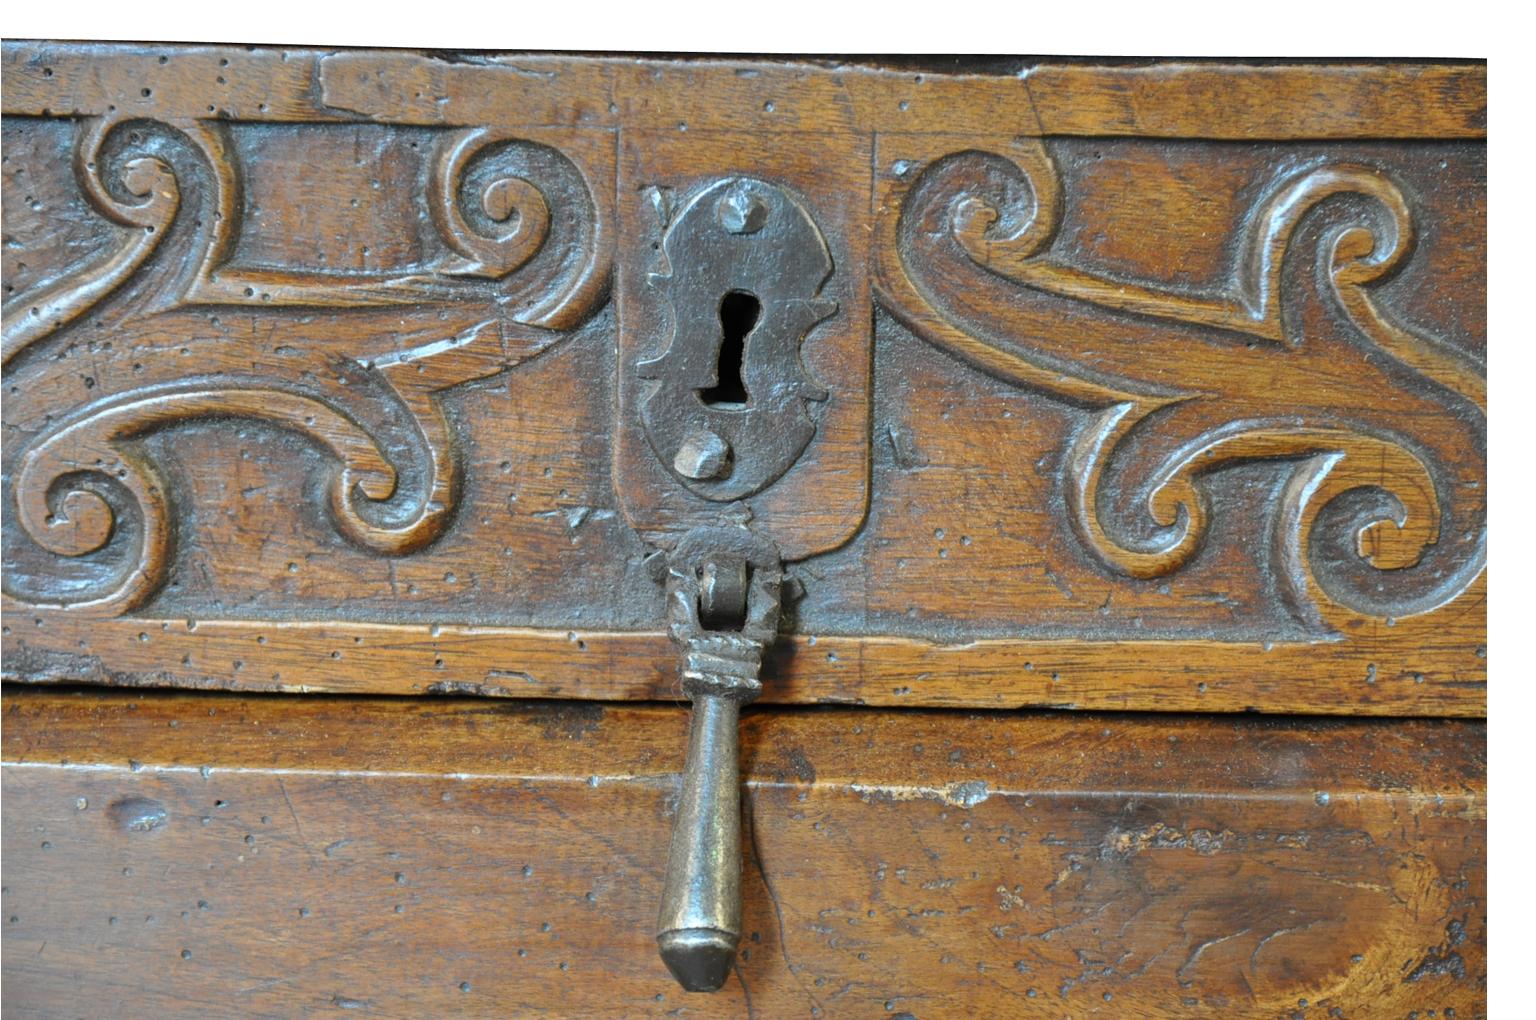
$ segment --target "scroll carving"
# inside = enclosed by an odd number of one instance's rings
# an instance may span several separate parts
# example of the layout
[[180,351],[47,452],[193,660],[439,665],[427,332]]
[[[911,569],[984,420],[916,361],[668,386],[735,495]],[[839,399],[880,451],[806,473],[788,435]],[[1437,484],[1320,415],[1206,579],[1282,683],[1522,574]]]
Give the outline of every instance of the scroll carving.
[[[346,540],[384,555],[406,555],[432,542],[452,517],[461,485],[456,436],[439,402],[444,390],[515,366],[553,345],[592,314],[605,297],[609,270],[604,218],[579,167],[553,147],[480,129],[445,131],[431,162],[424,201],[446,253],[401,273],[331,274],[234,265],[241,217],[241,171],[231,153],[228,124],[95,118],[82,122],[73,171],[90,205],[120,228],[119,245],[103,259],[6,304],[3,357],[12,380],[23,356],[41,352],[89,314],[96,327],[139,342],[133,370],[103,371],[97,398],[58,418],[48,396],[36,398],[42,423],[8,463],[17,522],[32,542],[58,557],[83,558],[115,549],[114,567],[72,584],[6,579],[7,598],[110,616],[139,607],[165,580],[175,541],[173,494],[138,438],[198,418],[265,422],[317,442],[335,464],[325,486],[328,515]],[[238,354],[213,360],[207,373],[189,375],[171,347],[143,339],[176,335],[239,311],[275,331],[302,331],[317,312],[344,317],[352,333],[364,336],[357,355],[341,359],[312,341],[288,345],[300,355],[288,360]],[[406,328],[398,308],[442,305],[433,326]],[[48,360],[28,361],[28,386],[49,393]],[[8,412],[32,402],[13,385]]]
[[567,329],[581,322],[602,297],[608,283],[610,251],[592,196],[577,166],[549,146],[503,136],[485,127],[450,132],[434,156],[425,196],[431,220],[450,252],[431,264],[396,274],[315,274],[276,268],[229,267],[228,252],[196,280],[186,298],[187,304],[249,304],[304,307],[387,307],[494,298],[513,322],[553,329]]
[[1293,461],[1270,540],[1287,602],[1302,620],[1326,627],[1430,611],[1467,588],[1486,561],[1486,383],[1480,367],[1442,341],[1398,324],[1380,308],[1371,290],[1401,268],[1413,248],[1410,202],[1385,170],[1365,163],[1316,163],[1274,180],[1246,220],[1228,286],[1216,292],[1180,291],[1081,269],[1052,251],[1064,202],[1060,177],[1044,145],[1030,140],[1006,156],[968,149],[897,162],[879,226],[878,292],[882,305],[927,342],[1006,382],[1092,409],[1092,422],[1070,441],[1063,488],[1074,531],[1106,567],[1135,579],[1169,575],[1190,561],[1209,531],[1212,507],[1201,478],[1219,466],[1256,459]]
[[[1326,629],[1428,611],[1458,595],[1486,563],[1486,385],[1481,367],[1443,341],[1393,319],[1376,292],[1411,260],[1415,205],[1387,169],[1371,163],[1316,160],[1275,175],[1240,225],[1225,283],[1201,289],[1152,284],[1082,267],[1056,244],[1067,198],[1049,150],[1036,139],[982,151],[932,135],[898,143],[919,149],[881,172],[875,255],[880,304],[926,341],[1005,382],[1086,408],[1089,422],[1067,440],[1061,494],[1075,536],[1110,571],[1139,580],[1175,574],[1198,554],[1213,524],[1207,477],[1215,468],[1258,459],[1288,464],[1265,536],[1285,599],[1299,620]],[[414,264],[386,271],[332,272],[241,262],[244,168],[235,155],[239,122],[108,117],[79,120],[72,170],[88,206],[115,227],[114,245],[97,259],[6,303],[3,362],[41,390],[9,396],[8,419],[32,420],[6,452],[18,527],[45,551],[82,561],[131,545],[85,584],[6,578],[8,598],[115,614],[142,604],[164,580],[174,541],[172,495],[138,439],[184,420],[255,419],[314,439],[335,464],[325,488],[327,514],[347,541],[385,555],[405,555],[427,546],[451,519],[461,485],[453,430],[439,402],[447,389],[518,365],[580,326],[606,298],[612,246],[600,194],[571,156],[547,144],[486,127],[436,129],[419,183],[421,218],[433,240]],[[88,401],[64,400],[49,358],[89,329],[136,341],[144,362],[102,378]],[[234,356],[192,375],[163,342],[233,314],[290,336],[291,360],[252,357],[227,331],[219,339]],[[328,320],[359,339],[342,359],[327,350]],[[402,334],[403,308],[434,311]]]
[[103,147],[110,133],[125,122],[94,117],[80,133],[73,160],[74,173],[90,205],[119,228],[118,246],[108,255],[74,275],[44,286],[39,292],[21,294],[4,303],[1,360],[5,365],[31,344],[57,331],[108,297],[142,266],[169,230],[181,207],[181,192],[173,169],[160,154],[126,155],[109,169]]

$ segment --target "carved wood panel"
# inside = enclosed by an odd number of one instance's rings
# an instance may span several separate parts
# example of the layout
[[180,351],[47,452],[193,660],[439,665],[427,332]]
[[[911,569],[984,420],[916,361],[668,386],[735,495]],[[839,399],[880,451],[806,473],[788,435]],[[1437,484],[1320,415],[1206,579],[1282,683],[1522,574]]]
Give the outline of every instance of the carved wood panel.
[[[1033,67],[1021,75],[958,74],[822,63],[437,56],[223,48],[7,44],[4,53],[4,646],[7,676],[246,688],[642,698],[677,694],[655,557],[684,525],[733,520],[776,537],[794,589],[763,696],[778,701],[1482,715],[1486,674],[1485,89],[1481,66],[1299,67]],[[831,267],[800,346],[816,433],[779,481],[734,499],[711,502],[670,475],[642,430],[643,362],[665,349],[665,231],[691,199],[733,176],[760,179],[792,196],[822,233]]]

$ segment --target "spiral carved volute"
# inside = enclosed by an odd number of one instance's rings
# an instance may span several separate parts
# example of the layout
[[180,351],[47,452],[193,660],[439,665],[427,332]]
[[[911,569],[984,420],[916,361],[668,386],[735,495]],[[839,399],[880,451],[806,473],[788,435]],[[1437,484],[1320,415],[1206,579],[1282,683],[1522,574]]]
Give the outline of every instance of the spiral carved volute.
[[[462,488],[459,442],[440,405],[443,391],[514,367],[552,345],[588,319],[606,297],[608,266],[601,212],[580,167],[548,145],[474,129],[440,132],[421,197],[437,237],[425,260],[398,270],[339,274],[243,265],[239,246],[248,175],[264,169],[240,165],[232,125],[216,121],[164,121],[97,117],[78,122],[74,175],[89,209],[112,226],[114,246],[103,255],[6,302],[3,355],[9,380],[25,371],[27,387],[11,386],[6,419],[23,439],[6,447],[7,492],[17,527],[6,529],[8,563],[32,546],[56,558],[52,568],[8,571],[5,595],[23,603],[115,616],[141,605],[164,585],[177,540],[175,491],[150,452],[149,437],[193,421],[223,419],[259,423],[309,442],[325,454],[324,515],[347,541],[385,556],[407,555],[438,539],[453,516]],[[342,359],[328,352],[322,311],[354,334],[372,332],[374,348]],[[94,357],[88,400],[61,396],[73,378],[68,362],[83,344]],[[402,332],[401,308],[441,308],[434,325]],[[194,336],[210,372],[188,371],[191,348],[165,338]]]

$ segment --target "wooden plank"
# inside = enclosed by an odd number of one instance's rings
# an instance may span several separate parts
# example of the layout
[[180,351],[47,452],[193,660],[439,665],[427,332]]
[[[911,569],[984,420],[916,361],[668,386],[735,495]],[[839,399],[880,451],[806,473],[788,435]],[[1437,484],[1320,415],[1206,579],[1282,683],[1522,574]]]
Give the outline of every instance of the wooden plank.
[[[1441,617],[1413,619],[1362,636],[1341,648],[1307,642],[1138,641],[1091,643],[1069,640],[980,640],[953,644],[917,639],[808,634],[782,636],[765,664],[763,702],[786,704],[858,704],[887,707],[1066,708],[1206,712],[1275,712],[1482,717],[1486,711],[1486,647],[1465,642],[1484,617],[1485,583],[1480,580],[1459,603],[1460,626],[1446,627]],[[7,670],[32,682],[148,685],[269,692],[420,695],[467,694],[496,698],[548,697],[600,700],[663,700],[681,697],[673,643],[665,632],[560,631],[431,624],[321,623],[140,618],[67,624],[49,616],[14,613],[7,618]]]
[[[1486,712],[1486,147],[1482,64],[1106,64],[1023,62],[953,74],[870,63],[13,43],[5,47],[5,676],[31,682],[90,680],[252,690],[411,694],[439,690],[529,697],[664,698],[676,690],[663,560],[690,528],[725,523],[769,539],[786,565],[788,591],[766,697],[789,703],[1480,716]],[[647,415],[661,382],[651,361],[677,335],[703,345],[689,357],[706,372],[725,296],[697,295],[687,316],[674,307],[670,245],[682,209],[705,208],[711,189],[743,177],[800,211],[807,251],[831,261],[825,278],[778,297],[763,326],[776,335],[741,350],[799,352],[745,372],[772,394],[755,409],[697,411],[707,387],[667,374],[666,400],[688,411],[730,418],[731,442],[778,449],[752,486],[684,478],[675,455],[687,429],[662,438]],[[825,314],[799,336],[778,335],[810,308]]]
[[881,67],[878,61],[657,59],[524,54],[463,60],[406,51],[332,53],[299,48],[8,43],[5,48],[6,114],[100,116],[118,110],[176,117],[221,116],[239,120],[308,121],[363,116],[382,122],[425,125],[491,123],[513,109],[529,123],[670,130],[685,122],[694,130],[772,132],[837,129],[870,132],[945,130],[1090,137],[1125,136],[1229,139],[1476,138],[1486,137],[1486,64],[1421,62],[1264,65],[1238,62],[1156,62],[1138,66],[1022,60],[1013,74],[919,71]]
[[[1406,63],[1375,67],[1369,76],[1348,65],[1244,67],[1231,64],[1159,64],[1130,68],[1099,68],[1075,65],[1037,67],[1025,77],[1044,134],[1101,136],[1202,137],[1237,139],[1293,137],[1466,137],[1486,134],[1486,64],[1440,65]],[[1396,103],[1412,93],[1422,104],[1426,117],[1413,126],[1414,114]]]
[[1482,723],[828,710],[749,710],[744,725],[746,934],[735,978],[714,997],[679,993],[655,956],[651,938],[686,719],[680,707],[290,697],[8,690],[4,710],[4,970],[7,1017],[245,1015],[507,1016],[547,1012],[601,1016],[1061,1016],[1478,1016],[1485,1010],[1485,728]]

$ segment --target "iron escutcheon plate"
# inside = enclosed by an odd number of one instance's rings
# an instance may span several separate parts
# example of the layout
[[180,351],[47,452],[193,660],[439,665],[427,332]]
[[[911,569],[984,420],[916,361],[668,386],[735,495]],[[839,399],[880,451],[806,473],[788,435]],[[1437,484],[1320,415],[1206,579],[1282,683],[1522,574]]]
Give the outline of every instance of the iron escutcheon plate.
[[[619,395],[614,448],[615,487],[628,522],[649,541],[668,548],[693,527],[744,520],[779,546],[786,560],[798,560],[840,545],[855,533],[865,516],[869,470],[868,416],[871,398],[872,311],[867,254],[869,139],[850,134],[780,136],[685,130],[669,132],[620,132],[619,255],[615,263],[619,341]],[[720,386],[721,355],[733,329],[744,332],[739,365],[741,391]]]

